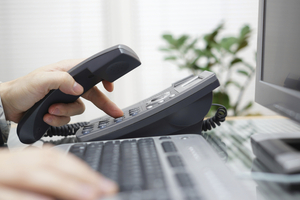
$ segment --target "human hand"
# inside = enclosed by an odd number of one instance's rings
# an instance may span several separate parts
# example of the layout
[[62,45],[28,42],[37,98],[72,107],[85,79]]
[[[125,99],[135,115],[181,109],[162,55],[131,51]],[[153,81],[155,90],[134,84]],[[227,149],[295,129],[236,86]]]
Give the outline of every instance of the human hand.
[[118,189],[115,183],[105,178],[98,173],[92,170],[83,162],[74,156],[72,155],[66,155],[57,150],[48,148],[39,149],[35,148],[30,148],[25,150],[16,152],[10,152],[7,150],[0,150],[0,164],[1,168],[0,173],[0,199],[4,199],[8,200],[12,199],[33,200],[41,199],[46,200],[58,199],[79,200],[92,200],[97,199],[103,196],[114,194]]
[[[59,89],[66,94],[77,95],[81,95],[83,92],[83,87],[77,83],[75,81],[67,72],[70,69],[83,60],[66,60],[40,68],[27,75],[11,81],[0,84],[0,91],[2,103],[7,120],[18,123],[25,112],[52,90],[55,89]],[[68,123],[70,120],[70,116],[81,114],[86,109],[80,98],[73,103],[60,103],[54,104],[49,107],[48,112],[43,119],[45,122],[52,126],[61,126]],[[83,94],[82,97],[92,102],[99,108],[112,117],[119,117],[123,115],[123,112],[111,101],[95,86]],[[106,81],[102,81],[104,88],[108,91],[113,91],[113,84]]]

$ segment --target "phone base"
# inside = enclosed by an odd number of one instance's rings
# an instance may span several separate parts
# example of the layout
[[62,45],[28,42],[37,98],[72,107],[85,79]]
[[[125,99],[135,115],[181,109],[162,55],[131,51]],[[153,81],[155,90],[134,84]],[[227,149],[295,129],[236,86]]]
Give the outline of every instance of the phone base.
[[[212,91],[196,101],[187,106],[182,108],[176,112],[167,116],[160,120],[155,121],[154,123],[150,123],[149,125],[144,127],[137,130],[121,136],[119,139],[127,138],[144,137],[181,134],[201,134],[202,130],[203,119],[208,112],[211,106],[212,102]],[[160,111],[163,112],[165,111]],[[109,138],[112,139],[114,138]]]

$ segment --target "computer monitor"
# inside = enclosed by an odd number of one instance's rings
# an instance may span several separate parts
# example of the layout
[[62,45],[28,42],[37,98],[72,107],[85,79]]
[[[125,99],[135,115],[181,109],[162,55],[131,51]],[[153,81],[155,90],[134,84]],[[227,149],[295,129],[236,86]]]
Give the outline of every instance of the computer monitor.
[[260,0],[260,4],[258,30],[257,65],[255,97],[256,102],[280,114],[300,122],[300,24],[300,0]]

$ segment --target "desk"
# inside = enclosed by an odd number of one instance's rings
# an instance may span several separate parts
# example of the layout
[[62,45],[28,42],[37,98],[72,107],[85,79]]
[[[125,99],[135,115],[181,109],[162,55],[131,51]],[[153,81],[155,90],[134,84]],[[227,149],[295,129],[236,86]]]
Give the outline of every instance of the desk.
[[[203,133],[203,136],[214,148],[227,165],[234,173],[238,178],[242,175],[248,175],[249,179],[241,179],[241,181],[249,191],[257,196],[257,200],[265,200],[300,199],[300,191],[290,192],[286,190],[277,184],[268,182],[263,183],[259,183],[251,179],[250,180],[251,170],[263,170],[264,167],[259,164],[254,166],[253,164],[255,157],[252,152],[250,140],[250,136],[257,133],[262,134],[270,134],[276,132],[300,132],[300,125],[299,125],[288,119],[281,117],[239,117],[237,118],[230,118],[219,127],[213,130]],[[25,148],[27,146],[20,143],[16,137],[16,128],[13,126],[11,133],[12,134],[9,140],[8,146]],[[34,145],[40,147],[44,144],[40,141]]]
[[[203,134],[204,137],[209,138],[216,138],[223,143],[223,147],[226,148],[227,159],[226,164],[238,177],[244,177],[245,173],[250,179],[251,171],[263,171],[267,169],[256,160],[251,147],[250,136],[257,133],[260,134],[270,134],[276,132],[299,132],[300,135],[300,125],[299,125],[288,119],[281,117],[242,117],[240,118],[230,118],[219,127]],[[248,190],[256,194],[258,200],[265,200],[300,199],[300,191],[288,191],[276,183],[268,182],[257,182],[253,180],[241,178],[242,182]],[[224,154],[220,156],[224,159]]]

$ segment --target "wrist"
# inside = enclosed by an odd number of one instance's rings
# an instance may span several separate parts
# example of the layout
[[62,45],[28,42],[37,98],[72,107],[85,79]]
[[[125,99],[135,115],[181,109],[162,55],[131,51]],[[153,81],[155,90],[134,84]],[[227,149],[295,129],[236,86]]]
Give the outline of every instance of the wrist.
[[13,112],[12,108],[11,107],[9,102],[12,100],[9,100],[9,91],[11,91],[12,87],[10,85],[12,84],[9,82],[3,82],[5,83],[0,83],[0,96],[6,120],[13,121],[11,116]]

